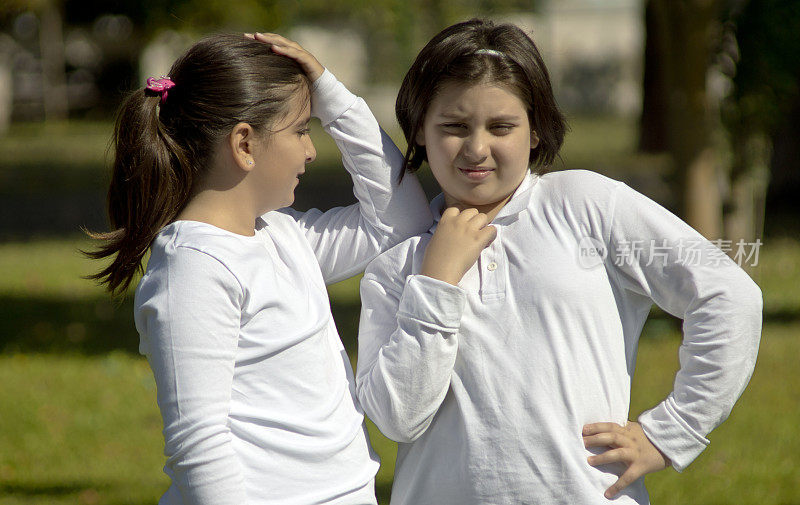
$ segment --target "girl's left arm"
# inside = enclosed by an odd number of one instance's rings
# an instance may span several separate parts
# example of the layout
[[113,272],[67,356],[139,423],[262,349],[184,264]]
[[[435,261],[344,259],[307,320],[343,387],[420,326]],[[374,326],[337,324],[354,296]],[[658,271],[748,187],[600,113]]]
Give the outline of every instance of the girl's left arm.
[[[677,471],[683,471],[709,444],[706,435],[726,419],[753,374],[761,333],[762,307],[761,291],[745,272],[716,246],[678,218],[654,202],[621,183],[616,189],[613,216],[608,231],[608,269],[621,287],[631,295],[649,298],[670,314],[683,319],[683,341],[679,351],[680,368],[676,375],[672,392],[658,405],[640,415],[638,424],[604,431],[598,424],[584,434],[610,443],[591,443],[587,445],[610,445],[617,461],[628,463],[636,458],[637,446],[651,442]],[[624,485],[615,486],[617,491],[639,476],[623,475]],[[610,458],[595,458],[594,464],[608,463]]]
[[303,213],[287,209],[301,226],[318,260],[326,283],[332,283],[352,276],[363,271],[368,263],[379,254],[408,237],[425,232],[433,222],[426,197],[416,177],[412,174],[406,174],[400,183],[403,156],[390,138],[380,127],[364,100],[350,93],[327,69],[314,84],[312,99],[312,114],[319,118],[325,131],[334,139],[342,154],[343,164],[353,179],[356,204],[323,212],[316,209]]

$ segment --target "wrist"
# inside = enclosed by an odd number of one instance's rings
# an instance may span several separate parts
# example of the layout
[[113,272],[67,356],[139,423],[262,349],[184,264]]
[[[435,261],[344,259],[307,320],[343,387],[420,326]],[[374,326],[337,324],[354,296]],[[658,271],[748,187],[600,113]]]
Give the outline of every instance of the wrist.
[[316,64],[318,65],[310,66],[306,71],[307,75],[312,84],[312,87],[316,87],[317,82],[318,82],[320,77],[324,74],[325,68],[320,64]]
[[420,272],[420,276],[421,275],[444,282],[445,282],[454,286],[457,286],[460,281],[462,276],[458,275],[455,273],[443,271],[438,271],[431,269],[427,269],[423,268]]

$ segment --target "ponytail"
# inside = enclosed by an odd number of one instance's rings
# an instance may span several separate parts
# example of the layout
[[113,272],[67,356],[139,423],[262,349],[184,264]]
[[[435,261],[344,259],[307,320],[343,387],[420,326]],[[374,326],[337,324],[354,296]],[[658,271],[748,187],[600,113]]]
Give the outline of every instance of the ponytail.
[[239,122],[249,123],[254,129],[265,131],[288,111],[290,98],[298,93],[308,93],[310,83],[299,64],[290,58],[272,52],[268,45],[237,35],[222,34],[205,38],[194,45],[174,63],[167,78],[150,80],[148,88],[135,91],[125,100],[117,117],[113,140],[115,151],[112,178],[108,194],[108,212],[112,232],[86,234],[100,241],[98,249],[84,252],[92,259],[115,258],[104,269],[88,278],[100,281],[111,293],[120,294],[125,292],[136,275],[142,271],[144,256],[161,229],[175,219],[188,202],[194,185],[204,177],[217,146]]
[[173,220],[188,200],[193,178],[193,171],[183,149],[175,142],[159,119],[159,96],[148,96],[142,88],[130,94],[122,105],[115,126],[113,141],[115,152],[112,176],[107,198],[109,221],[113,231],[102,233],[86,232],[90,237],[104,242],[98,249],[84,253],[91,258],[100,259],[116,255],[111,263],[101,271],[87,277],[101,282],[111,293],[119,294],[127,290],[135,275],[142,270],[142,264],[145,254],[161,228]]

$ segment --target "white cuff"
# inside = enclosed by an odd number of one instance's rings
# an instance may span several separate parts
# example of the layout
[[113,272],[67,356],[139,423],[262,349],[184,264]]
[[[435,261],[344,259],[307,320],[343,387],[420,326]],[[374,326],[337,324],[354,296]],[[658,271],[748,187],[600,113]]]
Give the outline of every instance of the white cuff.
[[638,420],[648,438],[665,456],[669,458],[673,467],[679,472],[683,471],[705,448],[710,442],[705,437],[698,433],[682,420],[671,404],[672,399],[668,398],[654,408],[641,414]]
[[411,318],[427,326],[438,328],[450,332],[458,330],[466,301],[466,294],[460,287],[422,275],[409,275],[407,279],[399,304],[398,315]]

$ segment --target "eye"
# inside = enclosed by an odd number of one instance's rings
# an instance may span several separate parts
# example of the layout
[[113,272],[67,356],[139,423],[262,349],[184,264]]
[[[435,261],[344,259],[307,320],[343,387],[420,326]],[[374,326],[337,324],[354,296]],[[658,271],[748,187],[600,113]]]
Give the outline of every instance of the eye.
[[464,123],[458,123],[455,122],[451,123],[443,123],[439,126],[447,133],[460,134],[466,131],[467,127]]
[[505,135],[510,133],[516,126],[515,124],[505,123],[500,124],[492,125],[491,130],[497,135]]
[[310,134],[310,128],[304,128],[297,131],[298,135],[302,137],[302,136]]

